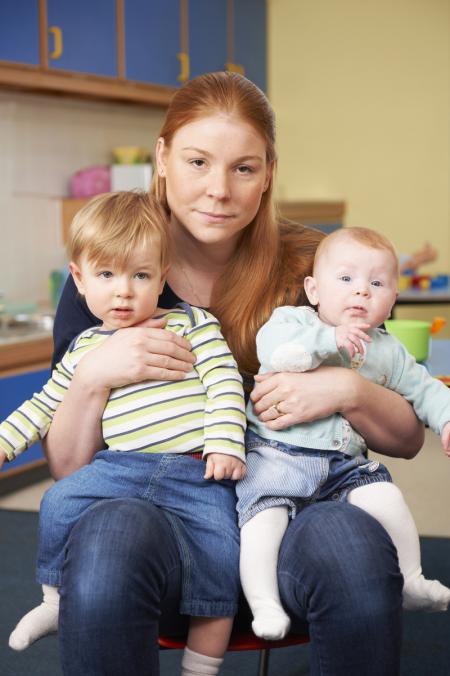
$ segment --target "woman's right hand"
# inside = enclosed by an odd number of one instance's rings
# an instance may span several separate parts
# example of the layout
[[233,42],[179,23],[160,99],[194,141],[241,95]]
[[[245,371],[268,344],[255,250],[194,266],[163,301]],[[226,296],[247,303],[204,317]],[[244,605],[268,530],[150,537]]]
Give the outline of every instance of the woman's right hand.
[[166,322],[164,318],[150,319],[138,326],[118,330],[99,346],[84,356],[77,366],[77,377],[94,388],[108,390],[134,383],[149,380],[165,380],[174,381],[183,379],[192,368],[195,359],[189,341],[164,328]]

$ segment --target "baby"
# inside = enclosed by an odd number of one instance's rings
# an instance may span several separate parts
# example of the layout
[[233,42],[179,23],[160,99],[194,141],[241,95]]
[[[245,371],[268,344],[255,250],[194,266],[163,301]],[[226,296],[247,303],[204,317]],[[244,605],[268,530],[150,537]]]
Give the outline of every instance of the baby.
[[[419,538],[413,519],[399,489],[394,485],[386,467],[365,457],[366,445],[364,440],[340,414],[279,430],[275,421],[287,413],[281,401],[273,406],[273,418],[266,425],[257,419],[250,402],[247,411],[249,430],[247,434],[247,475],[237,484],[239,523],[241,530],[241,548],[240,567],[242,586],[254,616],[253,629],[258,636],[270,639],[279,639],[288,631],[290,622],[280,603],[277,581],[277,560],[279,548],[290,517],[294,518],[305,505],[322,500],[346,500],[366,511],[378,520],[388,532],[397,549],[400,568],[404,578],[403,601],[404,608],[445,611],[450,600],[450,590],[438,582],[425,579],[421,572]],[[305,279],[305,290],[310,303],[316,307],[279,307],[257,334],[257,347],[261,373],[286,371],[301,372],[314,369],[321,364],[339,365],[355,369],[372,381],[401,393],[413,406],[419,418],[440,434],[444,451],[450,456],[450,391],[441,383],[430,376],[424,366],[419,365],[398,341],[379,327],[390,314],[397,295],[398,261],[393,245],[382,235],[364,228],[345,228],[337,231],[322,240],[316,252],[313,274]]]
[[[130,496],[150,501],[164,509],[179,547],[183,570],[181,613],[192,615],[186,651],[183,660],[183,673],[217,674],[229,639],[239,594],[238,565],[239,537],[234,486],[226,479],[241,479],[245,470],[244,436],[246,423],[242,380],[216,319],[208,312],[183,303],[165,315],[167,328],[190,341],[197,362],[182,381],[147,381],[111,390],[101,422],[106,449],[96,454],[89,465],[56,483],[46,494],[41,503],[37,579],[43,586],[44,602],[22,618],[10,637],[10,647],[20,651],[42,636],[57,630],[61,579],[65,545],[72,528],[83,512],[98,500]],[[165,311],[156,308],[168,267],[169,243],[167,216],[155,200],[143,193],[121,192],[97,196],[77,214],[71,226],[68,248],[71,273],[79,292],[84,295],[90,311],[99,319],[99,326],[88,329],[75,338],[47,384],[0,425],[0,465],[11,460],[39,438],[44,438],[80,360],[117,330],[136,325]],[[203,574],[203,570],[221,570],[219,580]]]

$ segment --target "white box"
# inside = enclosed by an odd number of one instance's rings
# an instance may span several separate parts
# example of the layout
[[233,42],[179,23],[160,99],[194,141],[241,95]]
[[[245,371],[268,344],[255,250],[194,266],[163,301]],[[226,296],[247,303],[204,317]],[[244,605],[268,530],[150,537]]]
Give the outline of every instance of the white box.
[[118,164],[111,165],[111,191],[130,190],[149,190],[152,177],[152,164],[136,164],[132,165]]

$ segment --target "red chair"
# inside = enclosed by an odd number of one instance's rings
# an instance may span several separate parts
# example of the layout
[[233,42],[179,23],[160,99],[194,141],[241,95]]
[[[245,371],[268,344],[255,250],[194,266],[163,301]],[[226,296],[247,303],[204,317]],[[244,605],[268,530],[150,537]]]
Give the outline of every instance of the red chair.
[[[250,632],[240,632],[242,633],[232,635],[227,651],[238,651],[259,650],[260,655],[259,660],[257,676],[268,676],[270,649],[303,644],[310,642],[308,634],[288,634],[284,639],[276,641],[267,641],[259,638]],[[187,642],[183,639],[175,639],[163,636],[159,636],[159,647],[171,649],[183,649]]]

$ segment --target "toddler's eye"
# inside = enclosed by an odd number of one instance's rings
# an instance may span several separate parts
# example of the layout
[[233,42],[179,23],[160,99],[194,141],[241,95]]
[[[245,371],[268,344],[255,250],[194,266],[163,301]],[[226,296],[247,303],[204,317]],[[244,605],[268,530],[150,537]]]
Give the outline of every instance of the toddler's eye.
[[382,282],[379,280],[375,280],[371,282],[372,285],[376,287],[380,287],[382,286]]
[[348,275],[343,275],[340,277],[341,281],[345,282],[349,282],[351,281],[351,277]]
[[104,278],[107,279],[111,278],[113,275],[114,274],[110,271],[101,271],[99,274],[99,276]]
[[140,272],[136,273],[135,277],[140,280],[145,280],[149,278],[149,274],[144,272]]

